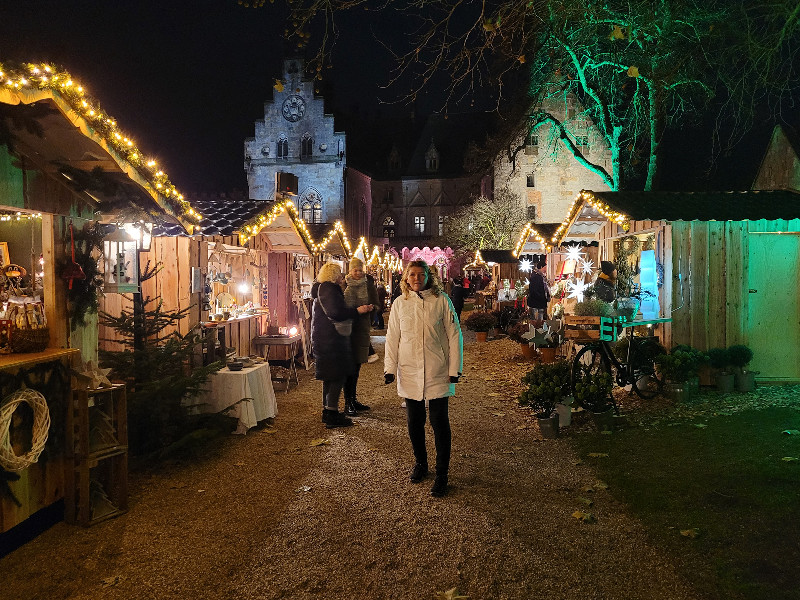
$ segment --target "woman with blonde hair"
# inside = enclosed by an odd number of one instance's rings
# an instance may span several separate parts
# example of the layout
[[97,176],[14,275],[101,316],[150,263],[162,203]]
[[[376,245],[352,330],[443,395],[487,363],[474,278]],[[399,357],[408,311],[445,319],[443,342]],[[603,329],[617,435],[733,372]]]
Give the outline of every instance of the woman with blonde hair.
[[[370,326],[371,314],[361,315],[353,322],[351,341],[354,363],[354,372],[347,376],[344,389],[345,405],[345,416],[357,416],[358,411],[370,410],[369,406],[358,401],[357,396],[357,386],[361,365],[368,362],[370,343]],[[368,304],[374,308],[378,306],[377,290],[371,277],[365,274],[363,261],[354,256],[349,263],[349,271],[345,279],[347,285],[344,292],[345,303],[350,307],[355,307]]]
[[348,307],[345,302],[342,288],[343,274],[340,266],[334,263],[327,263],[321,268],[311,292],[314,301],[312,311],[311,339],[315,361],[315,378],[323,381],[323,407],[322,420],[327,428],[346,427],[354,423],[338,411],[339,399],[347,377],[354,369],[350,335],[339,332],[345,330],[348,323],[372,311],[372,304],[367,304],[356,307]]
[[425,440],[426,400],[434,433],[436,453],[436,478],[430,494],[439,498],[447,493],[451,442],[451,431],[448,412],[449,396],[453,395],[461,374],[463,361],[463,342],[458,318],[437,274],[422,259],[408,263],[400,283],[403,292],[392,305],[387,329],[384,373],[386,385],[397,379],[398,394],[405,399],[407,408],[407,425],[415,461],[410,477],[412,484],[422,481],[428,474],[428,460]]

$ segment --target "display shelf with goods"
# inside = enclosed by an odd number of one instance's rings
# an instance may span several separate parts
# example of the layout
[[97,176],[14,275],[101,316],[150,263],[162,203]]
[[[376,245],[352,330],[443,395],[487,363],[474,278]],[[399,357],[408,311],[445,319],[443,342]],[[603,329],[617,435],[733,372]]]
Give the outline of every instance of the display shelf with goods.
[[127,488],[128,448],[126,387],[120,383],[105,388],[73,390],[71,406],[67,414],[67,443],[68,463],[65,496],[65,518],[66,522],[89,526],[126,512],[128,507]]

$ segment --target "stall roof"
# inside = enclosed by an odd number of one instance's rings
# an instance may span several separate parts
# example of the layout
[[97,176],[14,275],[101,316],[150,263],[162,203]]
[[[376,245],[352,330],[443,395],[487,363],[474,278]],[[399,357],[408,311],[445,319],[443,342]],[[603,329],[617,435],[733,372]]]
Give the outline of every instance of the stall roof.
[[[294,205],[283,201],[277,202],[258,200],[231,200],[227,198],[197,199],[194,204],[203,216],[196,231],[196,235],[213,236],[239,236],[241,242],[245,243],[252,235],[261,235],[265,237],[271,250],[304,254],[311,254],[310,242],[300,231],[305,227],[292,209]],[[171,236],[186,235],[176,226],[164,225],[154,230],[154,235]]]
[[544,254],[548,252],[552,246],[552,240],[555,235],[560,223],[528,223],[521,232],[514,250],[513,254],[516,258],[523,254]]
[[133,142],[119,130],[115,120],[101,110],[98,105],[67,72],[51,65],[29,63],[24,66],[0,65],[0,120],[12,137],[9,141],[17,152],[31,161],[31,167],[58,178],[91,201],[127,202],[134,207],[146,211],[155,220],[172,219],[188,231],[192,230],[197,216],[194,210],[155,164],[147,160]]
[[583,190],[575,199],[564,221],[559,227],[555,237],[555,246],[570,241],[592,240],[596,232],[608,221],[614,221],[627,230],[630,221],[692,221],[729,221],[791,219],[800,218],[800,193],[789,190],[750,191],[684,192],[647,192],[643,191],[599,192]]

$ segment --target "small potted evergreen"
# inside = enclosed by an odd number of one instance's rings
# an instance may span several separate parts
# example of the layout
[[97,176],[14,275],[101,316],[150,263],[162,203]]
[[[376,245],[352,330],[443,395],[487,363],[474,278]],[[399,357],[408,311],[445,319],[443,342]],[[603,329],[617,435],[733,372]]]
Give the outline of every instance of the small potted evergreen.
[[593,369],[587,366],[581,366],[580,373],[576,374],[574,382],[574,391],[575,401],[582,407],[592,413],[592,418],[600,431],[613,429],[614,407],[612,394],[613,384],[611,374],[604,370]]
[[731,363],[729,350],[724,348],[711,348],[708,352],[710,366],[715,370],[714,377],[717,391],[724,393],[729,393],[733,391],[734,387],[734,374],[731,370],[732,365]]
[[519,404],[523,406],[530,406],[536,414],[542,436],[546,438],[554,438],[558,436],[559,426],[559,412],[556,405],[562,403],[571,404],[570,391],[570,365],[565,359],[552,363],[539,363],[521,379],[526,388],[519,397]]
[[485,342],[488,336],[488,332],[496,327],[498,323],[497,319],[492,313],[481,311],[474,311],[464,320],[463,324],[466,328],[476,333],[476,339],[480,342]]
[[656,363],[666,382],[664,388],[666,393],[676,401],[685,401],[692,397],[699,386],[697,378],[697,373],[700,367],[707,359],[706,354],[687,345],[678,345],[671,350],[669,354],[658,355],[655,359]]
[[753,357],[753,352],[747,345],[733,345],[728,348],[729,359],[735,370],[734,374],[736,390],[740,392],[749,392],[754,390],[755,384],[755,372],[745,369]]

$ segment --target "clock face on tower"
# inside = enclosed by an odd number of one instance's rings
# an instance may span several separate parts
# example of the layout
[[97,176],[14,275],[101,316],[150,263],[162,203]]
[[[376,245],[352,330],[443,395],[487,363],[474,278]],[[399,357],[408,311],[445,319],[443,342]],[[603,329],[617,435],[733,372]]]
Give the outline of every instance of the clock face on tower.
[[282,109],[282,114],[285,119],[291,122],[296,122],[303,118],[306,108],[305,102],[299,95],[291,95],[283,102]]

